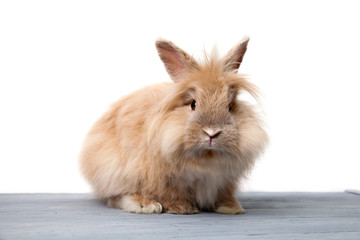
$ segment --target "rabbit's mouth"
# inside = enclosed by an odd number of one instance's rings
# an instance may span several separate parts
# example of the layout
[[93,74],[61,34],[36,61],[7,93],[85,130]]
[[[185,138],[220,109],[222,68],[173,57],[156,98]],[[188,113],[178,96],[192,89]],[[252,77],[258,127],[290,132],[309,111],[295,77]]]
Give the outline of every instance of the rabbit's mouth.
[[209,138],[204,142],[203,147],[208,150],[216,150],[218,146],[218,144],[216,140],[212,138]]
[[192,152],[195,152],[196,155],[213,155],[219,153],[225,152],[221,145],[219,144],[218,140],[214,139],[207,139],[192,148]]
[[227,155],[232,153],[232,143],[235,140],[229,136],[227,129],[223,128],[212,128],[206,127],[208,128],[201,128],[201,130],[192,131],[187,134],[184,139],[183,150],[189,155],[194,155],[198,157],[201,156],[208,155],[208,153],[212,153],[209,155]]

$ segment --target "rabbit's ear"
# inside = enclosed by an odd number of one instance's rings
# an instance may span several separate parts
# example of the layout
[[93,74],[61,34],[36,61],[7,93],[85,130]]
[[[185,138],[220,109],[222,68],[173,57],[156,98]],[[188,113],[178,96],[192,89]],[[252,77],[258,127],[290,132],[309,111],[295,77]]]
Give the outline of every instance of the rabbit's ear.
[[171,42],[159,38],[156,42],[156,47],[161,60],[164,64],[167,71],[171,78],[174,82],[178,82],[185,78],[185,77],[190,70],[197,67],[197,63],[191,56]]
[[224,60],[225,66],[225,71],[233,71],[237,72],[238,69],[243,59],[243,57],[247,49],[247,45],[249,40],[249,37],[248,36],[244,36],[240,42],[228,52],[226,56],[224,57],[225,61]]

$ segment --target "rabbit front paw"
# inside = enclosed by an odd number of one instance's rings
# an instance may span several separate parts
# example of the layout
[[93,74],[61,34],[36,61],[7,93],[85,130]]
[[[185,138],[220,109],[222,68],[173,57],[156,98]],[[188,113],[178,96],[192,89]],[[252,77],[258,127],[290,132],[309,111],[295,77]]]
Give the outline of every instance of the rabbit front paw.
[[154,200],[147,198],[145,198],[138,194],[134,194],[130,195],[126,195],[120,198],[112,198],[108,200],[107,205],[113,207],[118,208],[131,213],[148,214],[158,214],[162,213],[163,207],[162,209],[162,205],[158,202]]
[[225,214],[240,214],[245,213],[245,211],[241,205],[237,206],[228,206],[222,205],[224,206],[218,206],[220,207],[216,208],[215,212]]
[[196,214],[200,212],[198,208],[189,203],[185,201],[176,201],[174,202],[167,202],[163,203],[164,208],[166,213],[175,214]]

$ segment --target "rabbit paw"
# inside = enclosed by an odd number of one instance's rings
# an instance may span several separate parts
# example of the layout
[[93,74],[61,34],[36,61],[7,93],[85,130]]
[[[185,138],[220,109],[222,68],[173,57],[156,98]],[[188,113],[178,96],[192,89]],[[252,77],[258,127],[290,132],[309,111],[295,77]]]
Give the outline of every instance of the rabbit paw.
[[230,206],[222,205],[215,209],[215,212],[225,214],[240,214],[245,213],[245,211],[241,205],[242,204],[236,204],[238,205]]
[[190,203],[184,202],[177,202],[179,201],[175,202],[164,203],[165,212],[167,213],[174,214],[196,214],[200,212],[198,208],[194,206],[193,207]]
[[132,195],[126,195],[120,198],[112,198],[108,200],[107,205],[113,207],[123,209],[123,210],[131,213],[150,214],[156,213],[158,214],[162,212],[162,205],[158,202],[154,200],[145,198],[138,194],[134,194]]

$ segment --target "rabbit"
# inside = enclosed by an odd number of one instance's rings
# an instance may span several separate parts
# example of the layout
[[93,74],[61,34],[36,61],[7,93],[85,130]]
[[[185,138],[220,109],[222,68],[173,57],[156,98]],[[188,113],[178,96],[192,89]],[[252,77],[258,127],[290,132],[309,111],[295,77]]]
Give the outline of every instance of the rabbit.
[[230,214],[240,214],[245,211],[235,196],[239,181],[248,175],[259,155],[263,153],[268,138],[263,122],[253,106],[238,98],[239,92],[246,91],[257,97],[257,87],[248,81],[245,76],[237,73],[247,48],[249,38],[245,37],[221,59],[214,52],[211,56],[205,55],[205,61],[198,61],[171,42],[163,39],[158,39],[155,44],[158,53],[172,81],[156,84],[136,91],[118,100],[93,126],[84,141],[79,160],[81,172],[94,189],[96,195],[109,206],[121,209],[127,212],[149,214],[155,213],[192,214],[202,211]]

